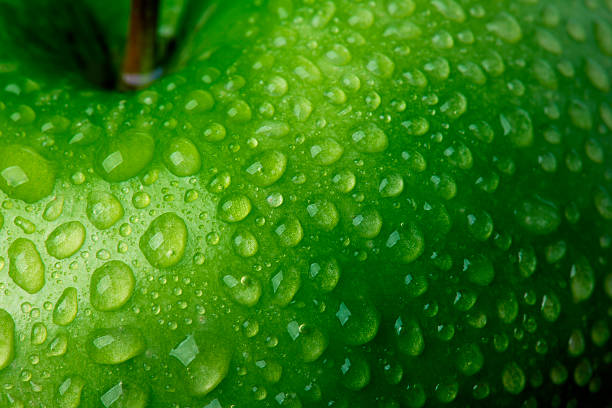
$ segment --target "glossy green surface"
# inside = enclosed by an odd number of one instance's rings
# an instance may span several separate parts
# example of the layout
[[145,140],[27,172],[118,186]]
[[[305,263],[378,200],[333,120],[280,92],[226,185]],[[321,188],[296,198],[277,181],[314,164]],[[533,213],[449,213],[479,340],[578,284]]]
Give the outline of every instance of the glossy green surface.
[[[190,64],[142,91],[130,95],[92,89],[78,74],[53,64],[42,66],[17,55],[14,43],[0,33],[0,226],[0,407],[339,407],[594,406],[610,399],[612,352],[609,341],[612,310],[612,6],[611,0],[530,0],[508,1],[436,0],[248,0],[219,2],[213,18],[193,38]],[[99,8],[101,21],[121,13],[121,7]]]

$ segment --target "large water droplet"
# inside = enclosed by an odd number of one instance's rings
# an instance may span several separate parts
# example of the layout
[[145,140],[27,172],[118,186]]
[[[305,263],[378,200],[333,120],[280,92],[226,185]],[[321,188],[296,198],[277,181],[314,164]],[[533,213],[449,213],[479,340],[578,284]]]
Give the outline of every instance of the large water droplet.
[[254,183],[260,186],[265,187],[270,186],[280,179],[286,170],[287,160],[286,156],[278,150],[268,150],[254,157],[246,169],[248,175],[247,177]]
[[15,353],[15,324],[11,315],[5,309],[0,309],[0,371],[7,367],[13,361]]
[[86,212],[89,220],[96,228],[103,230],[109,228],[124,216],[124,210],[121,204],[115,196],[109,193],[100,191],[93,191],[88,195]]
[[95,362],[99,364],[111,365],[120,364],[137,356],[143,352],[145,348],[145,340],[141,333],[138,329],[128,326],[122,326],[115,328],[108,328],[96,329],[91,333],[87,344],[87,348],[90,358]]
[[164,161],[168,169],[175,175],[181,177],[190,176],[195,174],[200,170],[201,164],[201,157],[197,147],[196,147],[192,141],[184,137],[180,137],[172,140],[166,148],[163,154]]
[[54,230],[51,233],[46,240],[45,243],[48,253],[52,256],[58,259],[65,259],[75,254],[80,249],[84,242],[86,232],[84,226],[78,221],[72,221],[60,225]]
[[77,290],[73,287],[67,287],[64,291],[56,303],[53,313],[53,322],[58,325],[65,326],[71,323],[76,317],[78,310]]
[[146,231],[140,238],[139,245],[142,252],[151,265],[158,268],[167,268],[176,265],[182,258],[184,254],[188,238],[187,228],[183,219],[174,213],[165,213],[153,220]]
[[33,294],[41,290],[45,282],[44,274],[45,266],[42,261],[40,255],[33,242],[24,238],[17,238],[11,245],[8,250],[9,262],[9,275],[17,285],[27,292]]
[[153,157],[155,146],[154,140],[150,134],[142,131],[134,130],[129,130],[113,138],[108,140],[98,153],[96,157],[96,170],[101,177],[110,182],[118,182],[127,180],[137,175],[146,168],[151,161]]
[[50,162],[49,162],[35,151],[29,147],[15,144],[0,147],[0,187],[9,197],[18,199],[30,203],[35,202],[50,194],[54,188],[55,180],[55,172]]
[[135,278],[132,269],[126,264],[118,260],[114,260],[106,263],[102,266],[95,270],[91,277],[90,288],[90,301],[93,307],[101,311],[112,311],[120,308],[131,298],[135,284]]

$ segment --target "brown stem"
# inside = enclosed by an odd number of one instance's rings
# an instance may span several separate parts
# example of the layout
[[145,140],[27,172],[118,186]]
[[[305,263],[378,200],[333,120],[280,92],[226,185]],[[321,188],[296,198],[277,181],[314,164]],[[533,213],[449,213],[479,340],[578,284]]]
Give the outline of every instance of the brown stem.
[[157,66],[157,57],[156,53],[157,41],[157,32],[160,0],[131,0],[131,13],[129,27],[129,31],[123,61],[119,78],[119,89],[124,90],[131,90],[144,88],[161,75],[161,68]]

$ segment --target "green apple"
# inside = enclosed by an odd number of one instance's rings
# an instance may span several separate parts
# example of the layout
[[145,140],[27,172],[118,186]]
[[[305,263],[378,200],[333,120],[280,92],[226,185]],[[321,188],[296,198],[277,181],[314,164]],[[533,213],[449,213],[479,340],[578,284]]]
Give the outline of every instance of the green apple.
[[98,87],[113,85],[130,12],[124,1],[88,1],[66,13],[56,4],[4,1],[0,42],[0,256],[0,407],[250,407],[599,406],[611,401],[612,229],[612,0],[503,0],[483,2],[468,0],[237,0],[163,3],[159,34],[174,53],[164,76],[145,89],[127,93]]

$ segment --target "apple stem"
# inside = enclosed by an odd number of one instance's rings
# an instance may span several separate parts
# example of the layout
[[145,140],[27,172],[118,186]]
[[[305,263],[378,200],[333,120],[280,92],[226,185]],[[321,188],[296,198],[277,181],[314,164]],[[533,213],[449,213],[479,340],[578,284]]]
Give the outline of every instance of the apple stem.
[[131,0],[131,11],[128,36],[119,78],[118,88],[125,91],[145,88],[161,75],[162,69],[158,64],[156,48],[157,48],[157,32],[160,0]]

